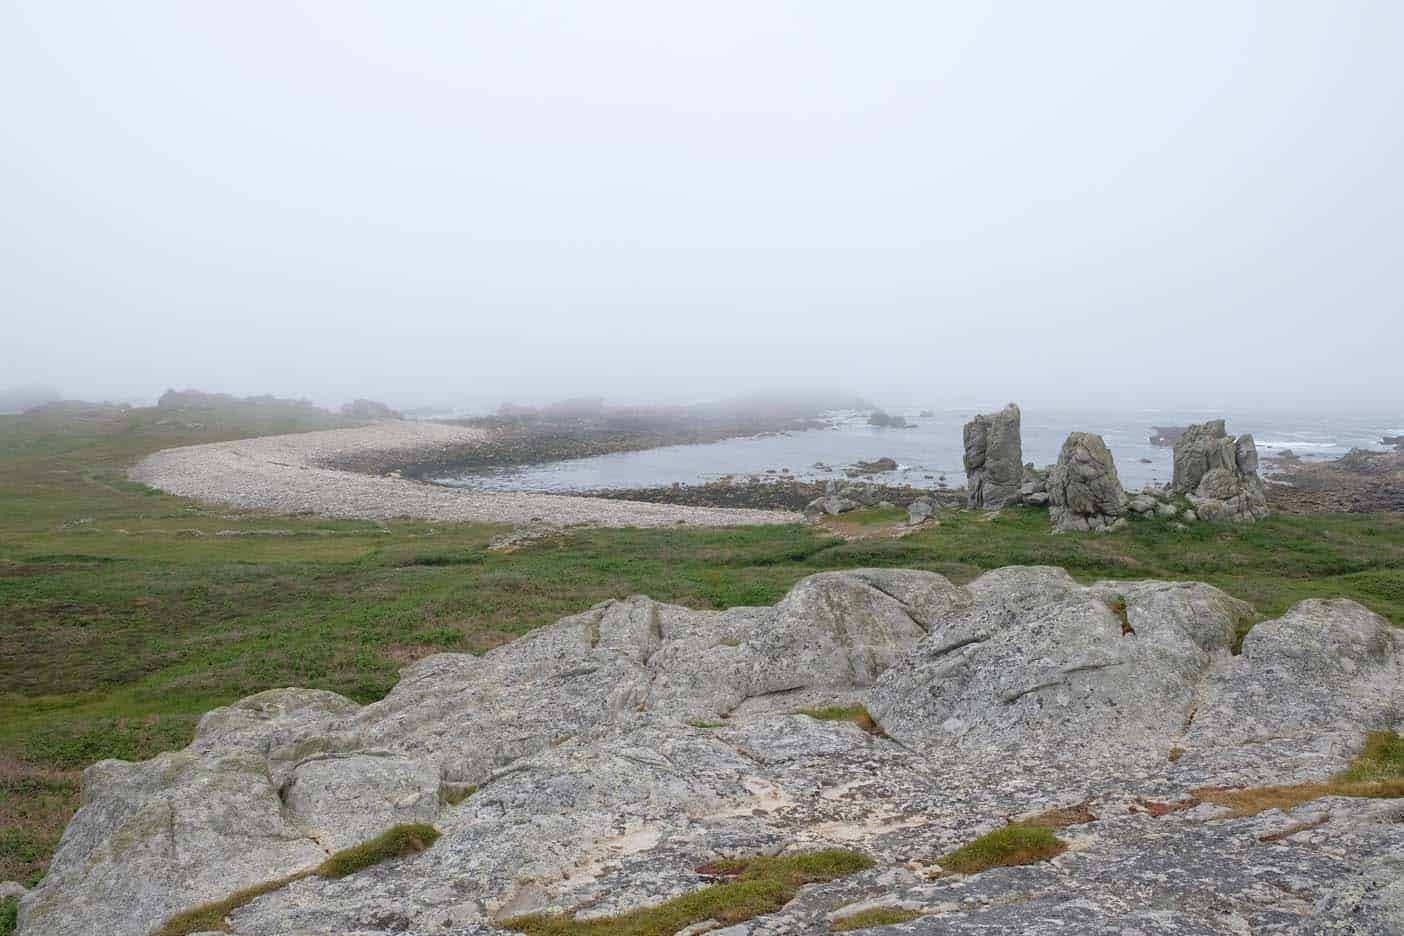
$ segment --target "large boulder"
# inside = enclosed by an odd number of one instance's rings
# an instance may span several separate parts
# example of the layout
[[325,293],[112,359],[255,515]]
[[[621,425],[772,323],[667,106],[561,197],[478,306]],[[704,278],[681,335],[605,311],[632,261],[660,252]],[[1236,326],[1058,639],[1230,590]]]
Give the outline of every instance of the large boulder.
[[1109,529],[1125,511],[1126,496],[1120,483],[1112,456],[1100,435],[1074,431],[1066,440],[1047,482],[1050,499],[1050,513],[1054,528],[1059,531],[1103,531]]
[[1090,588],[1079,585],[1060,568],[1012,567],[988,572],[967,586],[968,603],[956,607],[901,667],[887,671],[870,697],[869,708],[885,729],[904,744],[924,752],[959,753],[971,759],[989,762],[1006,758],[1059,761],[1074,750],[1084,767],[1161,761],[1183,725],[1202,678],[1215,656],[1227,656],[1238,624],[1252,613],[1249,607],[1211,587],[1197,584],[1107,583]]
[[1024,472],[1020,425],[1021,415],[1017,405],[1011,403],[998,413],[977,415],[964,426],[963,434],[965,471],[967,476],[968,504],[971,509],[997,509],[1019,501]]
[[1258,474],[1259,459],[1254,439],[1250,433],[1235,437],[1227,435],[1223,419],[1189,426],[1174,444],[1172,492],[1186,495],[1195,506],[1199,517],[1212,522],[1249,522],[1266,517],[1269,513],[1264,485]]
[[[189,748],[137,764],[106,760],[86,772],[83,802],[41,884],[20,898],[19,936],[148,936],[173,914],[314,867],[330,852],[399,822],[432,822],[442,836],[426,853],[386,862],[341,880],[307,876],[248,901],[220,924],[236,936],[505,936],[494,921],[536,911],[602,918],[714,885],[707,863],[833,846],[861,850],[877,866],[846,879],[810,886],[777,913],[728,929],[728,934],[819,933],[861,902],[923,913],[906,928],[916,933],[1396,933],[1404,926],[1404,831],[1397,802],[1333,797],[1255,817],[1223,820],[1209,804],[1174,812],[1202,787],[1318,781],[1343,768],[1370,730],[1404,729],[1404,637],[1353,601],[1308,601],[1253,629],[1233,652],[1253,609],[1208,585],[1143,581],[1080,584],[1059,569],[1014,567],[992,571],[961,587],[929,571],[859,570],[809,576],[773,607],[699,611],[636,597],[603,603],[482,656],[443,653],[414,663],[386,699],[364,707],[329,693],[278,689],[208,714]],[[1064,836],[1074,846],[1055,862],[966,877],[935,874],[940,856],[1015,817],[1090,802]]]

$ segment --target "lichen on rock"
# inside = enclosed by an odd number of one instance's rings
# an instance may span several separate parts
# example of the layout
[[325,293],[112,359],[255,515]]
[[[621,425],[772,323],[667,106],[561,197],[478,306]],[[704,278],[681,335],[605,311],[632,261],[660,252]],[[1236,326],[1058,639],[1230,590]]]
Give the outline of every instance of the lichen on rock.
[[[44,881],[21,898],[20,936],[148,936],[167,919],[274,879],[289,882],[232,909],[223,924],[236,936],[489,936],[503,919],[617,918],[712,886],[725,863],[833,849],[864,855],[873,867],[812,883],[724,933],[823,933],[843,906],[900,907],[914,933],[1175,932],[1323,932],[1347,920],[1355,933],[1394,933],[1404,924],[1400,887],[1404,840],[1398,801],[1335,797],[1242,817],[1192,796],[1197,789],[1323,781],[1344,769],[1371,731],[1398,732],[1404,707],[1404,639],[1384,621],[1351,601],[1308,601],[1250,630],[1237,656],[1233,644],[1254,610],[1208,585],[1143,581],[1080,584],[1058,568],[1009,567],[958,586],[930,571],[858,570],[807,577],[774,607],[700,611],[634,597],[604,603],[481,656],[442,654],[416,662],[384,700],[363,707],[330,693],[275,689],[206,715],[190,748],[141,763],[100,762],[85,774],[84,800]],[[1030,864],[970,874],[943,873],[939,859],[1020,817],[1057,814],[1060,845]],[[337,879],[305,874],[341,846],[403,823],[431,822],[441,835],[433,847]],[[877,732],[846,719],[869,715]]]

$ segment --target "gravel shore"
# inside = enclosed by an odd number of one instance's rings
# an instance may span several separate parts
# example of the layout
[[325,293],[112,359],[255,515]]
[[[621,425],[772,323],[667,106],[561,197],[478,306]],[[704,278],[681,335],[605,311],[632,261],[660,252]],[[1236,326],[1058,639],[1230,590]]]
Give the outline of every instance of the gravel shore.
[[308,512],[338,518],[387,519],[405,517],[428,520],[560,527],[576,525],[615,527],[718,526],[802,523],[802,516],[791,512],[711,508],[532,493],[483,493],[454,490],[399,478],[366,475],[325,467],[328,462],[369,453],[401,457],[408,462],[441,449],[488,441],[487,433],[477,428],[405,421],[379,423],[364,427],[274,436],[164,450],[148,457],[131,469],[130,478],[170,494],[241,507],[287,513]]

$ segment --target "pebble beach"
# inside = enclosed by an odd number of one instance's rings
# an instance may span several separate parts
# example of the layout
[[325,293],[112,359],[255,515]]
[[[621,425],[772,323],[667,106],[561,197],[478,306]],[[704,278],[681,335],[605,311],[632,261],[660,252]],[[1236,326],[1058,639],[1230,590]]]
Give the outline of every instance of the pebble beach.
[[286,513],[309,512],[328,517],[387,520],[395,518],[553,527],[581,526],[606,527],[734,526],[798,523],[803,518],[794,512],[688,506],[539,493],[481,492],[451,489],[396,477],[362,474],[330,467],[330,463],[367,453],[408,462],[446,448],[490,444],[490,434],[481,429],[424,422],[388,421],[361,427],[255,438],[163,450],[143,459],[130,471],[130,479],[171,494],[241,508]]

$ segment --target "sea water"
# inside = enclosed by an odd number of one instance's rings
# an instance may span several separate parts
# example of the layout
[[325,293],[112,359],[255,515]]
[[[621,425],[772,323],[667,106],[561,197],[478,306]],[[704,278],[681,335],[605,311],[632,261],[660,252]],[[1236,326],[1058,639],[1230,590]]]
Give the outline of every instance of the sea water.
[[[530,466],[465,472],[434,480],[438,483],[491,491],[581,492],[705,483],[726,478],[793,478],[819,480],[844,477],[844,467],[885,457],[899,463],[896,471],[865,476],[873,482],[931,488],[964,486],[962,427],[975,414],[973,409],[938,409],[926,417],[915,407],[887,410],[913,424],[912,429],[880,428],[869,425],[863,412],[826,413],[825,428],[597,456]],[[1069,431],[1089,431],[1101,434],[1113,454],[1121,481],[1128,490],[1167,483],[1172,475],[1172,449],[1149,443],[1154,426],[1180,426],[1213,418],[1226,418],[1230,434],[1252,433],[1264,458],[1288,449],[1307,460],[1339,457],[1354,447],[1380,450],[1382,436],[1404,434],[1404,414],[1368,416],[1237,412],[1221,414],[1146,409],[1134,411],[1054,410],[1025,407],[1022,411],[1023,460],[1044,466],[1054,463]]]

